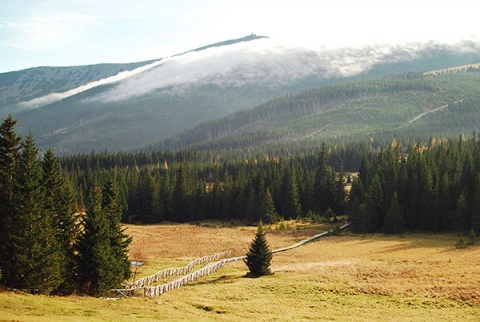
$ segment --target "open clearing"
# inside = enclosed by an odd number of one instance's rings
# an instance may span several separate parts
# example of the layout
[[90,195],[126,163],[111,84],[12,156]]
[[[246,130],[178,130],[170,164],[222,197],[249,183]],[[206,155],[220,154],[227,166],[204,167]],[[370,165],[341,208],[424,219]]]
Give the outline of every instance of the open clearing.
[[[400,236],[368,235],[355,235],[345,232],[340,236],[326,237],[289,251],[275,254],[272,263],[274,275],[257,279],[243,278],[248,268],[242,263],[229,264],[216,273],[156,298],[137,297],[117,300],[109,300],[78,296],[60,297],[35,296],[13,292],[0,292],[0,321],[182,321],[308,321],[478,321],[480,314],[480,245],[458,250],[454,247],[457,235],[411,234]],[[131,248],[132,259],[147,261],[138,272],[138,278],[168,267],[179,267],[196,258],[232,249],[232,256],[244,255],[255,233],[256,227],[223,226],[217,222],[202,225],[172,224],[145,226],[127,226],[128,231],[134,238]],[[327,229],[321,226],[305,226],[291,222],[289,230],[278,232],[273,229],[266,235],[272,248],[285,247]]]

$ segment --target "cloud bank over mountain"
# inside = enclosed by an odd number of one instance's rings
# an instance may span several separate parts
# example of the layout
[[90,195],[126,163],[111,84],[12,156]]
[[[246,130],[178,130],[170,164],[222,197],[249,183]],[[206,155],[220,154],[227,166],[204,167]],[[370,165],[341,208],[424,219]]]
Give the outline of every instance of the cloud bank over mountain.
[[194,1],[190,0],[160,1],[156,0],[128,1],[108,0],[96,1],[22,0],[22,1],[0,1],[0,50],[3,58],[0,62],[0,71],[15,71],[36,66],[73,66],[114,62],[148,61],[160,57],[165,57],[236,35],[242,35],[253,31],[276,39],[341,47],[382,42],[399,43],[433,40],[440,41],[453,41],[479,35],[477,24],[478,4],[472,0],[440,1],[429,3],[414,0],[392,1],[368,0],[361,1],[349,0],[323,1],[301,0],[264,0],[222,1],[214,0]]
[[18,105],[22,108],[27,108],[31,109],[47,105],[66,98],[70,97],[88,90],[99,86],[104,85],[115,83],[127,78],[138,74],[146,71],[158,65],[160,61],[157,61],[150,64],[136,68],[136,69],[128,71],[123,71],[113,76],[108,77],[82,85],[64,92],[57,92],[49,94],[43,96],[19,103]]
[[11,113],[22,120],[20,129],[25,133],[30,130],[39,138],[37,142],[42,146],[55,146],[65,153],[110,149],[133,149],[155,143],[201,124],[239,111],[252,109],[273,99],[321,87],[352,81],[351,76],[372,77],[412,72],[416,73],[477,62],[480,58],[478,42],[439,43],[435,42],[423,42],[396,44],[383,44],[342,47],[310,46],[299,43],[280,43],[272,39],[251,34],[245,37],[228,40],[200,47],[184,53],[154,60],[127,64],[107,64],[71,67],[41,67],[15,72],[0,74],[0,115]]
[[102,85],[113,84],[112,88],[85,99],[85,103],[102,102],[116,102],[154,93],[159,90],[174,95],[184,95],[192,85],[214,85],[220,87],[235,87],[267,83],[272,87],[285,85],[307,77],[314,77],[319,79],[354,76],[367,71],[377,64],[414,60],[426,49],[443,49],[478,53],[479,45],[473,42],[460,42],[455,44],[435,43],[383,44],[355,47],[330,48],[323,46],[308,46],[296,44],[285,45],[266,38],[251,41],[241,42],[226,46],[213,47],[160,59],[148,64],[129,71],[123,71],[115,75],[91,82],[63,92],[55,92],[19,103],[21,110],[40,107],[69,97]]
[[274,42],[270,39],[262,39],[228,46],[210,48],[200,51],[194,51],[181,55],[170,57],[157,62],[144,72],[136,74],[118,83],[115,87],[87,100],[117,101],[148,94],[165,88],[176,94],[184,92],[192,85],[211,84],[221,87],[252,85],[258,83],[264,84],[267,79],[271,87],[286,84],[307,77],[325,78],[354,76],[369,70],[373,66],[379,64],[413,60],[426,48],[458,49],[474,52],[480,48],[473,43],[446,44],[416,43],[397,45],[380,45],[376,46],[335,48],[304,46],[287,46]]

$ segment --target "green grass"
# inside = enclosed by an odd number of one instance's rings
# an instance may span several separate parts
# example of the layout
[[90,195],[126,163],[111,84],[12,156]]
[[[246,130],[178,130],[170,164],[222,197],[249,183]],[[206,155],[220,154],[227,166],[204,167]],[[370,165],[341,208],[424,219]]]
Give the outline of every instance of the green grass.
[[[55,297],[32,295],[9,291],[0,291],[0,321],[185,321],[412,321],[477,321],[480,314],[480,292],[478,288],[478,263],[480,259],[480,246],[473,246],[460,250],[455,249],[456,235],[411,234],[402,236],[358,235],[343,233],[341,236],[327,237],[287,252],[274,254],[272,265],[273,275],[256,279],[244,278],[248,268],[242,263],[229,264],[216,273],[203,278],[178,290],[174,290],[156,298],[147,298],[140,296],[115,300],[79,296]],[[218,248],[226,249],[226,245],[232,241],[226,237],[236,235],[237,244],[242,244],[252,236],[252,230],[227,227],[200,227],[185,225],[153,225],[144,228],[159,234],[164,243],[155,254],[150,254],[140,276],[151,274],[155,270],[188,262],[184,260],[179,261],[168,257],[172,250],[169,241],[189,231],[193,236],[184,236],[186,247],[193,242],[192,247],[204,248],[210,244],[212,235],[220,236]],[[283,232],[273,231],[266,234],[273,248],[284,246],[301,237],[294,234],[300,233],[293,226]],[[152,235],[152,243],[158,244]]]
[[335,282],[312,276],[308,277],[289,273],[277,273],[272,276],[258,279],[246,279],[242,271],[227,270],[222,273],[213,275],[196,284],[189,285],[182,290],[173,291],[158,298],[129,298],[116,301],[83,297],[50,298],[44,296],[24,295],[9,293],[0,293],[0,311],[2,315],[0,321],[115,321],[152,321],[156,320],[169,321],[247,321],[251,320],[274,321],[413,321],[478,321],[479,307],[453,300],[443,299],[423,299],[394,295],[358,294]]

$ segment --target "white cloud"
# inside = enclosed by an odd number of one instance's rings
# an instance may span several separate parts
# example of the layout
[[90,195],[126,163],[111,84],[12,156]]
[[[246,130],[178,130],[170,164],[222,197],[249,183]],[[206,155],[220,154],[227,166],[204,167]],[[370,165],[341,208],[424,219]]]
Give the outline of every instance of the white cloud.
[[[392,62],[412,59],[429,43],[412,43],[408,45],[392,45],[386,44],[373,46],[349,47],[331,49],[321,46],[284,46],[271,39],[262,39],[229,46],[219,47],[191,53],[162,60],[154,67],[145,72],[126,79],[113,88],[88,100],[117,101],[147,94],[159,90],[171,90],[175,93],[186,91],[190,85],[211,84],[219,86],[241,86],[247,84],[263,83],[267,79],[272,86],[282,85],[307,76],[315,76],[319,78],[337,76],[352,76],[370,69],[373,65],[384,62]],[[470,48],[471,51],[479,48]]]
[[130,71],[124,71],[112,76],[92,82],[86,84],[72,89],[64,92],[57,93],[53,93],[17,104],[21,107],[31,109],[47,105],[52,103],[69,97],[99,86],[109,84],[115,83],[146,71],[154,67],[159,65],[159,61],[152,63],[135,69]]
[[[285,44],[271,39],[261,39],[227,46],[217,47],[162,59],[130,71],[125,71],[113,76],[89,83],[61,93],[53,93],[24,102],[19,103],[19,107],[31,109],[46,105],[102,85],[117,83],[114,87],[95,96],[85,99],[86,102],[102,101],[106,102],[126,100],[134,97],[148,94],[159,90],[176,95],[188,92],[189,87],[195,85],[212,84],[220,87],[262,84],[266,82],[272,86],[284,85],[301,78],[311,76],[321,78],[340,76],[352,76],[368,70],[375,64],[388,62],[407,61],[416,57],[421,50],[428,46],[433,46],[434,43],[425,42],[396,45],[386,44],[371,46],[347,47],[333,49],[322,46]],[[444,48],[453,47],[457,50],[476,52],[480,50],[478,43],[463,44],[437,44]]]
[[434,3],[410,0],[396,1],[366,0],[362,1],[350,0],[321,1],[313,0],[201,0],[181,0],[169,1],[139,0],[134,2],[127,0],[41,0],[6,1],[0,1],[0,51],[3,55],[0,70],[14,66],[67,65],[108,62],[131,62],[165,57],[214,42],[242,36],[253,32],[285,41],[320,44],[335,48],[363,44],[412,42],[432,39],[446,41],[454,41],[480,34],[477,26],[479,5],[472,1],[464,0],[449,1],[439,0]]

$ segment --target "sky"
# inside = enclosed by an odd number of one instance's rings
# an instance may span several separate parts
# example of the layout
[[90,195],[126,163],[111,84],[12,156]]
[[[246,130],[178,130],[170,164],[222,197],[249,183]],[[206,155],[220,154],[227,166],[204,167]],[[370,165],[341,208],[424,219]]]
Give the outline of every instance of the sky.
[[117,63],[136,62],[163,58],[216,42],[245,36],[253,33],[270,37],[274,41],[291,45],[341,47],[426,41],[457,42],[463,40],[480,40],[480,29],[478,25],[479,4],[474,0],[436,1],[408,0],[249,0],[14,0],[0,0],[0,73],[40,66],[72,66],[103,63]]

